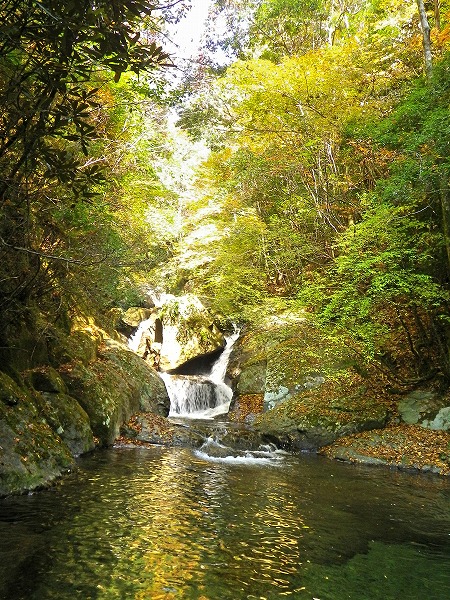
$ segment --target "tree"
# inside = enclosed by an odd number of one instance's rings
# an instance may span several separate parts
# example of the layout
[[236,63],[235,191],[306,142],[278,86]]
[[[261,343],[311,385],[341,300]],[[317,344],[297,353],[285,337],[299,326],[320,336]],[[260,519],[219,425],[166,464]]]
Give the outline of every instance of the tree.
[[424,57],[425,67],[425,71],[428,79],[430,79],[432,74],[433,63],[431,45],[431,41],[430,28],[423,0],[417,0],[417,4],[418,8],[421,27],[422,33],[422,38]]
[[[366,359],[375,360],[385,368],[393,380],[409,386],[435,377],[447,387],[450,381],[449,322],[449,298],[450,264],[448,260],[448,237],[446,205],[442,198],[443,188],[448,189],[450,170],[447,152],[450,126],[449,97],[449,55],[436,65],[429,84],[420,79],[387,119],[365,126],[366,141],[372,144],[376,153],[386,148],[392,153],[389,168],[370,193],[366,194],[366,207],[358,221],[338,238],[338,255],[333,267],[317,286],[302,291],[304,299],[312,293],[310,301],[321,307],[318,312],[326,324],[348,338],[354,346]],[[363,138],[363,128],[358,135]]]
[[[0,201],[1,305],[3,310],[15,307],[45,293],[74,270],[101,264],[110,259],[117,264],[119,238],[111,226],[112,212],[102,196],[106,179],[105,162],[98,157],[100,124],[109,117],[101,105],[108,78],[118,81],[126,70],[137,74],[172,64],[156,40],[160,20],[155,15],[158,4],[134,0],[71,0],[63,2],[59,0],[5,0],[0,9]],[[83,249],[75,242],[76,235],[89,233],[92,242]],[[93,243],[92,231],[105,231],[105,240]]]

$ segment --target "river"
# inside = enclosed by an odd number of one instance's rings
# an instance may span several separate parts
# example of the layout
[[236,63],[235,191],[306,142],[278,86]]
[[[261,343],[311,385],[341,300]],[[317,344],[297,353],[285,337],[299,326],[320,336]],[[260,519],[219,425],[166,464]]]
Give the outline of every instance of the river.
[[450,586],[450,481],[444,478],[342,464],[312,455],[292,455],[276,452],[237,458],[210,458],[202,452],[187,449],[154,447],[129,449],[119,448],[100,451],[79,460],[79,470],[51,489],[0,501],[0,598],[7,600],[139,599],[164,600],[270,600],[286,598],[317,600],[447,600]]

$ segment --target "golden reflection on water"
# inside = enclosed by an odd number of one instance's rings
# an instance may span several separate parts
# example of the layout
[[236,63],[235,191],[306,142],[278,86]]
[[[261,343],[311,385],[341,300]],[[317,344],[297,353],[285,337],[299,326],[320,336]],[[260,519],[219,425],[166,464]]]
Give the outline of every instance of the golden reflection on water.
[[[17,500],[25,512],[12,520],[20,524],[20,535],[15,540],[7,522],[0,521],[0,536],[9,541],[11,578],[4,596],[0,580],[0,600],[255,600],[274,600],[285,597],[301,600],[361,600],[360,590],[370,583],[373,589],[363,597],[367,600],[383,600],[387,597],[423,600],[416,594],[422,574],[433,571],[433,588],[427,587],[427,600],[447,600],[449,579],[445,579],[443,565],[448,558],[448,484],[429,479],[426,485],[415,479],[372,470],[369,474],[329,463],[296,458],[281,467],[215,464],[202,460],[186,449],[110,451],[82,461],[82,473],[56,490]],[[444,553],[433,559],[423,553],[428,538],[442,545]],[[390,595],[378,595],[378,581],[387,586],[385,576],[402,581],[397,589],[389,579]],[[27,530],[28,551],[25,570],[23,537]]]
[[[211,579],[217,577],[220,583],[215,592],[221,594],[220,585],[226,587],[227,580],[232,579],[234,590],[238,584],[245,599],[248,588],[268,586],[287,591],[293,582],[285,576],[297,574],[299,561],[293,561],[293,557],[298,556],[300,539],[308,528],[292,500],[270,491],[270,480],[267,489],[261,490],[260,478],[244,470],[241,477],[234,477],[230,483],[229,468],[213,468],[199,459],[181,460],[178,454],[164,453],[153,467],[143,488],[141,480],[129,480],[129,488],[122,511],[134,526],[136,539],[114,547],[114,554],[122,564],[132,565],[131,571],[140,573],[134,582],[139,589],[133,597],[137,600],[157,599],[172,600],[191,598],[209,600],[218,600],[225,596],[210,596]],[[111,579],[111,587],[99,591],[99,600],[112,598],[119,581],[119,577]],[[242,505],[235,505],[241,499]]]

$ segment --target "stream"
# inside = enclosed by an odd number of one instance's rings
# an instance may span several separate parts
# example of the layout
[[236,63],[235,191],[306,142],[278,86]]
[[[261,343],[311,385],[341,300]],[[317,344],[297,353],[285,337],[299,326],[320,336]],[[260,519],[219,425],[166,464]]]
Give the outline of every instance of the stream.
[[238,462],[211,459],[201,452],[185,449],[155,447],[98,451],[79,460],[79,471],[47,491],[0,500],[0,598],[4,600],[143,599],[224,600],[289,598],[315,600],[447,600],[450,587],[450,483],[448,479],[338,463],[317,456],[281,454],[263,457],[254,456]]
[[200,418],[211,433],[200,448],[120,447],[99,451],[78,460],[79,469],[51,489],[0,501],[0,600],[277,600],[285,597],[304,600],[447,600],[450,587],[450,479],[340,463],[310,454],[290,454],[265,445],[254,451],[234,450],[220,443],[217,433],[230,425],[212,418],[227,412],[232,393],[224,381],[228,357],[238,333],[234,335],[214,365],[199,375],[166,375],[165,380],[171,399],[171,418],[194,428]]

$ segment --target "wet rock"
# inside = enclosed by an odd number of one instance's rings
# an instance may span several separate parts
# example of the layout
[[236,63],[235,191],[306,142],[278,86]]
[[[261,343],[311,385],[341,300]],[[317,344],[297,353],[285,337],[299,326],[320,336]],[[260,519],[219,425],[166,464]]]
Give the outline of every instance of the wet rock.
[[171,423],[168,419],[152,414],[140,414],[135,417],[135,421],[137,428],[135,439],[141,442],[158,445],[171,446],[178,446],[195,448],[200,447],[204,440],[202,434],[187,426]]
[[213,440],[224,447],[237,452],[258,449],[263,440],[260,434],[245,426],[223,421],[195,420],[177,420],[167,419],[151,413],[140,413],[133,416],[129,423],[123,427],[121,432],[124,437],[120,438],[121,443],[127,441],[169,446],[178,446],[194,448],[199,448],[209,440]]

